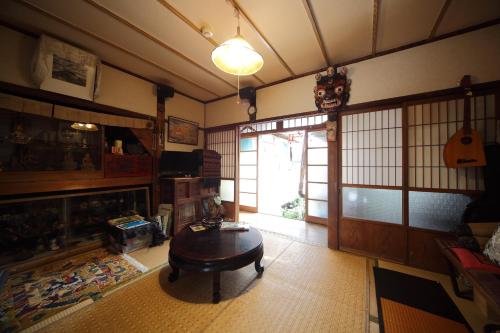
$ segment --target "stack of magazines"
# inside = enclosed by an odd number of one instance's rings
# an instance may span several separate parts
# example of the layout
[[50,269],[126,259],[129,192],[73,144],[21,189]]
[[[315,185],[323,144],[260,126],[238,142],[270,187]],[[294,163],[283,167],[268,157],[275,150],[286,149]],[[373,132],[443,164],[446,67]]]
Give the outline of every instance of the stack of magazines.
[[249,230],[249,226],[247,223],[243,222],[222,222],[220,226],[220,230],[223,231],[247,231]]

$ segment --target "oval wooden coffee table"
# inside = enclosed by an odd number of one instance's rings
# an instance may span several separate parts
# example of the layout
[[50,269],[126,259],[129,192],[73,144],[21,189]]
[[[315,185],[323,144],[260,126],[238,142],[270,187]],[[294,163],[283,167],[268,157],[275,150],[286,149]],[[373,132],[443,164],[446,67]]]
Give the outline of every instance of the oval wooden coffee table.
[[220,271],[235,270],[253,263],[260,278],[264,270],[260,263],[263,256],[263,242],[261,234],[257,229],[250,227],[250,231],[221,231],[214,229],[198,232],[194,232],[187,228],[176,234],[170,243],[169,257],[169,261],[172,271],[169,276],[169,281],[173,282],[178,279],[180,269],[188,271],[205,272],[213,272],[213,303],[218,303],[220,300]]

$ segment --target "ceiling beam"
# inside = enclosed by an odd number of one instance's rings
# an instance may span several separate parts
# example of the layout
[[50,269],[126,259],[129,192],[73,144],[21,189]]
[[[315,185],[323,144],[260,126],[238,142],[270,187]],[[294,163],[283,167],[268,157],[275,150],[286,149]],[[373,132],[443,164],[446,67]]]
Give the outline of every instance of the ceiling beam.
[[[373,55],[371,54],[339,63],[331,64],[335,67],[341,67],[384,56],[405,50],[429,44],[450,38],[483,29],[500,24],[500,18],[496,18],[482,23],[433,37],[432,39],[425,39],[390,49],[386,50],[380,51]],[[297,75],[275,81],[256,88],[258,90],[307,76],[328,70],[324,67]],[[206,101],[205,104],[211,103],[220,100],[236,96],[236,94],[231,94],[226,96]]]
[[373,6],[372,27],[372,55],[376,55],[377,46],[378,26],[379,9],[380,3],[381,0],[373,0]]
[[62,24],[70,27],[74,29],[103,43],[113,47],[125,53],[150,65],[168,74],[184,81],[212,95],[220,97],[218,94],[178,74],[167,69],[162,66],[143,57],[119,45],[109,41],[103,38],[68,21],[35,5],[30,3],[26,0],[14,0],[18,3],[22,5]]
[[326,50],[324,40],[319,28],[316,17],[313,12],[311,7],[310,0],[302,0],[305,9],[311,25],[315,34],[316,38],[322,53],[326,66],[329,66],[330,64]]
[[173,53],[187,62],[188,62],[209,75],[221,81],[226,84],[232,88],[236,89],[237,87],[233,84],[216,74],[202,66],[193,60],[174,48],[135,25],[123,17],[95,1],[93,0],[83,0],[98,10],[112,17],[116,20],[120,22],[153,42],[165,49]]
[[250,18],[246,13],[239,5],[235,0],[229,0],[232,4],[236,10],[238,10],[240,14],[249,24],[252,29],[258,36],[264,44],[278,59],[283,66],[288,71],[290,75],[294,76],[296,75],[290,67],[271,44],[265,36]]
[[434,38],[438,28],[442,21],[451,3],[451,0],[446,0],[442,7],[438,16],[430,33],[428,39]]
[[[197,26],[179,11],[173,6],[165,0],[159,0],[157,1],[173,14],[176,16],[186,24],[192,29],[198,33],[205,39],[210,42],[213,46],[217,47],[221,44],[214,39],[210,37],[208,38],[204,36],[203,35],[200,27]],[[256,75],[254,73],[253,77],[262,84],[266,83]],[[238,87],[234,86],[232,87],[236,88]]]

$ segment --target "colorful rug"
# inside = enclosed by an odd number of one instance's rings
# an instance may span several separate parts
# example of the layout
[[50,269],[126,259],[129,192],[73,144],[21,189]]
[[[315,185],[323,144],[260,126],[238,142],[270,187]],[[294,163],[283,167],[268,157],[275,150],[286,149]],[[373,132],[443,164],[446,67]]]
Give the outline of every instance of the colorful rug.
[[472,332],[471,328],[442,286],[438,282],[382,268],[374,267],[374,273],[380,328],[381,333],[437,332],[442,333]]
[[103,248],[83,254],[51,263],[32,270],[12,275],[8,279],[4,287],[0,292],[0,332],[16,332],[29,327],[83,301],[90,300],[95,300],[121,283],[128,281],[141,274],[141,271],[131,264],[122,256],[110,254]]

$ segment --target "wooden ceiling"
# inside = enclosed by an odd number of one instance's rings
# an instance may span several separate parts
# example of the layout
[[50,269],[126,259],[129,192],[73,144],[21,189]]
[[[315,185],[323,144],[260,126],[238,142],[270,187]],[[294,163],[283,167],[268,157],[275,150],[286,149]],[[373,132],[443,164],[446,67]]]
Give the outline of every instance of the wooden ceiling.
[[[236,77],[223,73],[212,64],[210,55],[215,46],[233,36],[237,28],[233,5],[241,10],[241,33],[264,58],[264,68],[255,75],[241,78],[242,86],[260,87],[323,69],[329,65],[343,64],[381,54],[409,45],[429,41],[470,27],[500,23],[500,1],[495,0],[265,0],[69,0],[2,0],[0,19],[4,24],[37,34],[44,32],[72,43],[96,54],[106,62],[152,81],[173,86],[178,91],[204,102],[233,94],[236,90]],[[207,39],[201,33],[201,27],[209,25],[214,36]]]

